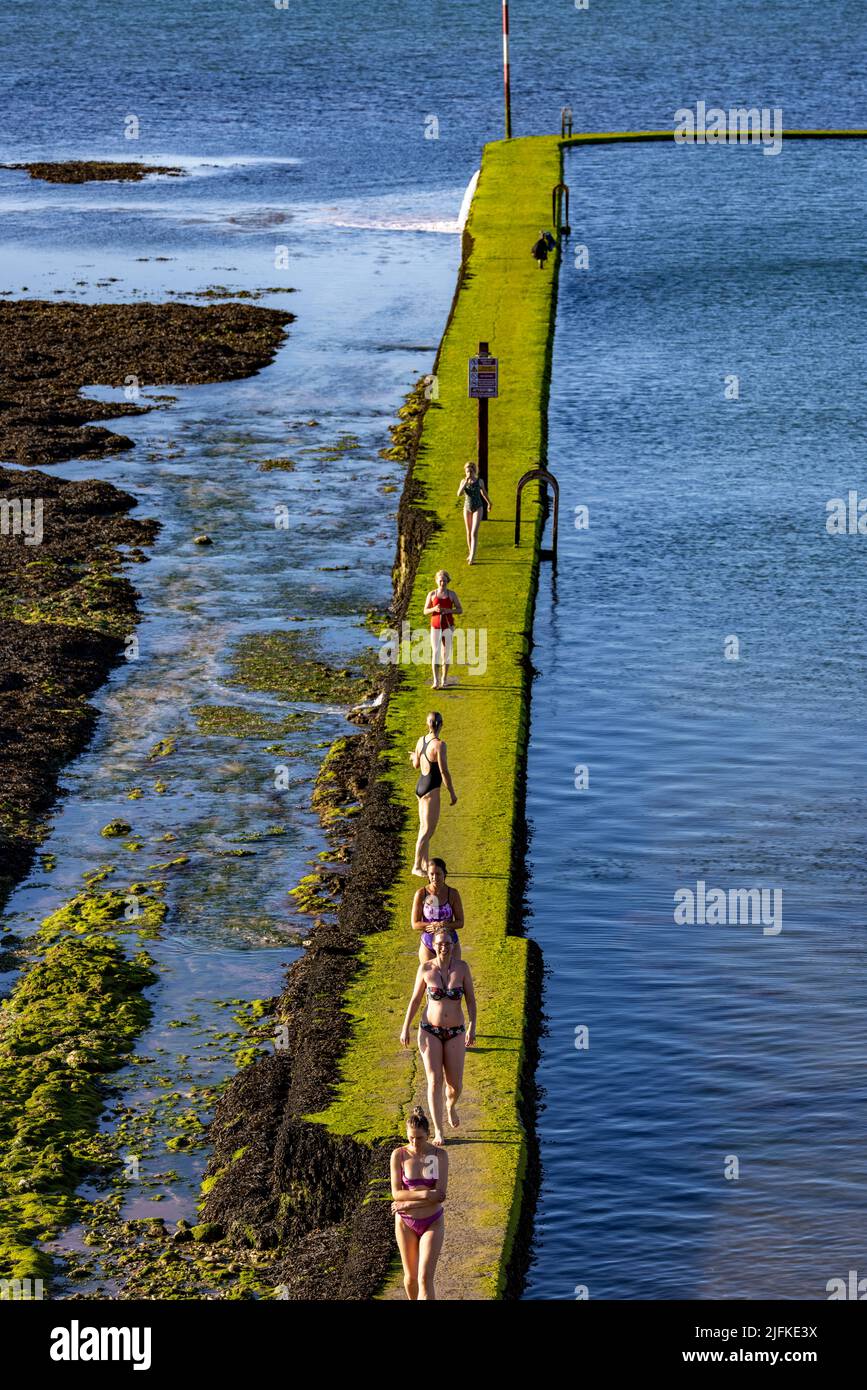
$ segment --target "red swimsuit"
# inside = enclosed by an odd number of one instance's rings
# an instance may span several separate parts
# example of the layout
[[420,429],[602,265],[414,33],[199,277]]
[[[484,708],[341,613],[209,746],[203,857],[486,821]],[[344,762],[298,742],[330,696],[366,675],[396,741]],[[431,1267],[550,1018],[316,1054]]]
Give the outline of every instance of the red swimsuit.
[[449,630],[454,628],[453,603],[451,595],[439,596],[434,591],[434,601],[438,604],[439,612],[434,612],[431,616],[431,627],[436,630]]

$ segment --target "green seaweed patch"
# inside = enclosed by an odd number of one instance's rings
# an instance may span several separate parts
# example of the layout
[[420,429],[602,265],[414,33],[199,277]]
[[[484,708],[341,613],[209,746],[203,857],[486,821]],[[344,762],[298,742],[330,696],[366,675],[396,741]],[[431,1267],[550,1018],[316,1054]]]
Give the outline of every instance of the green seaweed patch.
[[318,458],[324,462],[338,461],[346,455],[357,451],[362,447],[360,439],[355,435],[348,432],[342,432],[334,442],[328,444],[305,446],[303,452],[308,455]]
[[288,833],[287,827],[281,824],[266,827],[258,831],[240,833],[230,838],[235,843],[252,843],[276,837],[283,836]]
[[176,751],[176,736],[170,736],[160,740],[152,747],[147,755],[149,759],[163,758],[172,754]]
[[192,712],[200,732],[207,735],[223,735],[238,738],[263,739],[283,738],[293,733],[306,730],[313,723],[315,716],[301,712],[292,712],[279,719],[271,719],[257,711],[240,706],[202,705],[193,708]]
[[289,891],[289,895],[294,901],[296,910],[306,915],[319,915],[336,912],[343,887],[343,879],[337,874],[326,875],[323,871],[304,876],[295,887]]
[[[51,1238],[80,1214],[82,1204],[75,1192],[85,1175],[104,1159],[105,1149],[95,1133],[105,1100],[103,1077],[120,1066],[150,1018],[151,1009],[142,992],[157,979],[151,958],[142,950],[129,960],[121,944],[106,933],[122,920],[122,896],[111,890],[102,894],[81,894],[44,921],[31,942],[45,948],[43,956],[24,973],[0,1008],[0,1272],[5,1278],[50,1277],[51,1257],[33,1244]],[[161,920],[161,913],[151,895],[143,892],[145,915]]]
[[273,471],[294,472],[297,467],[297,461],[290,458],[281,458],[277,457],[259,461],[258,466],[259,471],[268,472]]
[[366,741],[363,734],[339,738],[331,745],[317,776],[312,797],[312,805],[325,829],[334,828],[359,814],[367,782],[367,761],[362,752]]
[[121,837],[130,834],[132,827],[128,822],[118,818],[108,823],[100,832],[102,837],[107,838]]
[[235,674],[228,683],[279,695],[287,700],[344,705],[356,703],[370,691],[370,678],[358,663],[355,668],[345,666],[338,668],[320,659],[315,643],[307,634],[295,630],[262,634],[252,634],[242,639],[235,650],[233,658]]
[[390,460],[408,463],[411,459],[420,439],[424,415],[431,401],[426,393],[430,378],[422,377],[416,384],[398,411],[398,422],[388,426],[392,441],[391,446],[380,450],[380,457]]
[[[155,939],[166,916],[166,907],[161,896],[165,884],[158,880],[132,883],[126,890],[110,889],[95,892],[91,886],[76,895],[44,920],[35,938],[36,942],[52,942],[65,935],[91,935],[122,930],[138,934],[141,940]],[[100,871],[95,871],[90,883],[100,882]]]
[[0,618],[13,620],[30,625],[55,624],[78,629],[89,629],[125,640],[130,629],[129,588],[115,556],[108,560],[96,560],[64,565],[49,559],[28,563],[23,572],[24,593],[17,589],[0,589]]

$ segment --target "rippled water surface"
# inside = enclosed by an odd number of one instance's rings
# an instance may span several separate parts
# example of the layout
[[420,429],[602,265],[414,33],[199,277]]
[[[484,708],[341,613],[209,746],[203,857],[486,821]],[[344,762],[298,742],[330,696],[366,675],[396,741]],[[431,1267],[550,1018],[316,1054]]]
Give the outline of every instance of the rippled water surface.
[[[823,534],[824,500],[857,484],[864,429],[862,154],[853,147],[788,147],[774,160],[755,151],[589,150],[570,161],[575,237],[591,246],[592,274],[563,269],[552,422],[552,462],[563,482],[566,513],[556,603],[545,579],[540,594],[531,776],[534,924],[549,964],[542,1143],[545,1172],[531,1297],[566,1297],[582,1281],[597,1295],[813,1294],[854,1262],[860,1228],[864,915],[857,906],[864,848],[861,543]],[[501,135],[500,8],[495,0],[427,4],[244,0],[133,5],[97,0],[54,6],[9,0],[0,9],[0,161],[111,157],[181,165],[185,178],[57,187],[0,169],[3,293],[87,301],[165,299],[216,286],[269,292],[260,301],[298,314],[274,363],[252,380],[175,390],[176,402],[123,425],[134,451],[58,471],[117,482],[163,523],[148,564],[131,568],[142,597],[141,658],[116,672],[96,701],[102,714],[92,746],[68,771],[40,867],[12,898],[3,925],[26,932],[81,887],[83,873],[109,863],[120,880],[181,852],[188,862],[171,873],[152,1024],[123,1083],[124,1104],[142,1113],[165,1077],[189,1088],[202,1118],[231,1063],[219,1045],[227,1001],[270,995],[294,951],[287,891],[323,846],[307,803],[323,744],[347,728],[341,710],[324,710],[287,742],[292,784],[278,795],[268,746],[201,732],[194,708],[241,701],[270,718],[276,701],[226,685],[235,640],[292,623],[317,634],[326,657],[350,657],[364,643],[363,613],[388,601],[400,467],[378,457],[402,395],[430,365],[448,313],[458,261],[457,212],[485,141]],[[698,101],[783,106],[787,126],[864,125],[862,0],[776,5],[594,0],[591,6],[512,4],[512,71],[516,134],[554,130],[568,101],[578,130],[670,127],[676,107]],[[783,885],[785,931],[672,927],[671,892],[703,874],[709,882]],[[191,1216],[204,1151],[147,1157],[125,1213]],[[139,851],[98,834],[117,815],[131,821]],[[741,402],[722,402],[723,374],[741,374]],[[590,532],[570,531],[569,512],[590,504]],[[316,449],[351,436],[358,442],[326,463]],[[725,1154],[741,1155],[741,1182],[722,1181]],[[260,472],[261,460],[291,456],[295,472]],[[177,750],[155,767],[148,751],[169,736]],[[591,766],[590,791],[572,789],[576,762]],[[741,662],[722,660],[722,641],[740,635]],[[574,1027],[590,1024],[590,1053],[575,1052]],[[289,507],[290,530],[274,529],[276,504]]]
[[[867,149],[844,143],[789,146],[775,159],[750,149],[604,148],[569,156],[575,240],[590,247],[590,271],[562,265],[550,427],[550,463],[562,483],[564,513],[557,580],[543,574],[537,616],[529,783],[533,932],[546,956],[548,1034],[543,1043],[542,1188],[530,1298],[569,1298],[580,1284],[598,1298],[824,1298],[826,1281],[864,1263],[867,1156],[864,1140],[867,914],[864,897],[867,785],[864,537],[828,535],[825,502],[863,484],[863,423],[867,410],[863,328]],[[710,887],[782,890],[782,931],[755,925],[675,925],[674,892],[702,880]],[[589,529],[575,530],[574,507],[589,506]],[[730,375],[739,377],[739,400],[723,398]],[[575,790],[577,766],[588,768],[588,789]],[[589,1027],[589,1048],[575,1046],[579,1027]],[[725,659],[731,637],[740,642],[739,660]]]

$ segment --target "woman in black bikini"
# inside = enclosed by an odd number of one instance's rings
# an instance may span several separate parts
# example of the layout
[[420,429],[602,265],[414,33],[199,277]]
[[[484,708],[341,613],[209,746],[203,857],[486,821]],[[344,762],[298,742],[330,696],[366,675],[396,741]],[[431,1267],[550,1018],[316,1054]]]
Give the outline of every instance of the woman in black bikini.
[[420,887],[414,896],[411,919],[412,928],[421,934],[419,949],[419,961],[422,965],[434,958],[433,933],[439,925],[447,925],[451,933],[455,961],[460,959],[461,951],[458,933],[464,924],[463,904],[459,892],[446,884],[447,868],[444,859],[434,858],[428,862],[428,884]]
[[469,460],[465,465],[465,475],[458,489],[457,498],[464,497],[464,514],[468,551],[468,564],[474,564],[483,503],[487,506],[489,514],[492,509],[490,500],[483,484],[478,476],[476,464]]
[[440,812],[440,788],[444,782],[450,794],[451,805],[456,804],[457,800],[448,766],[446,744],[438,736],[443,723],[442,715],[436,711],[427,715],[427,734],[419,738],[415,747],[410,754],[412,764],[420,773],[416,788],[416,794],[418,799],[420,827],[412,873],[422,877],[427,877],[428,853],[431,839],[438,823]]
[[407,1144],[398,1146],[391,1155],[391,1171],[392,1211],[395,1215],[395,1234],[403,1265],[405,1290],[409,1300],[435,1300],[434,1276],[445,1233],[444,1208],[448,1177],[448,1155],[444,1150],[435,1148],[428,1142],[429,1122],[421,1107],[415,1106],[407,1123]]
[[[470,968],[464,959],[455,962],[450,929],[441,927],[433,935],[435,958],[419,966],[400,1038],[405,1047],[410,1046],[410,1030],[422,999],[427,996],[418,1032],[418,1044],[428,1081],[428,1099],[434,1123],[434,1144],[442,1144],[444,1088],[446,1116],[451,1127],[457,1129],[459,1122],[455,1106],[462,1089],[465,1050],[475,1042],[476,1002]],[[469,1023],[465,1030],[462,1001],[466,999]]]

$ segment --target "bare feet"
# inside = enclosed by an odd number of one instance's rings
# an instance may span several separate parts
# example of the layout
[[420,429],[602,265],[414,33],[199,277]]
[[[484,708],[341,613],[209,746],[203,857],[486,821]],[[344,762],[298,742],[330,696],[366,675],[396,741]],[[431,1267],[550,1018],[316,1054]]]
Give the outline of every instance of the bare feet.
[[413,875],[423,877],[427,877],[427,870],[418,866],[413,866],[411,871]]
[[443,1135],[439,1132],[435,1131],[432,1141],[433,1145],[441,1147],[444,1146],[445,1142]]
[[446,1112],[449,1125],[453,1128],[459,1128],[460,1122],[455,1107],[455,1100],[447,1096],[446,1099]]
[[442,688],[440,686],[440,685],[438,681],[434,680],[431,684],[431,688],[436,689]]

